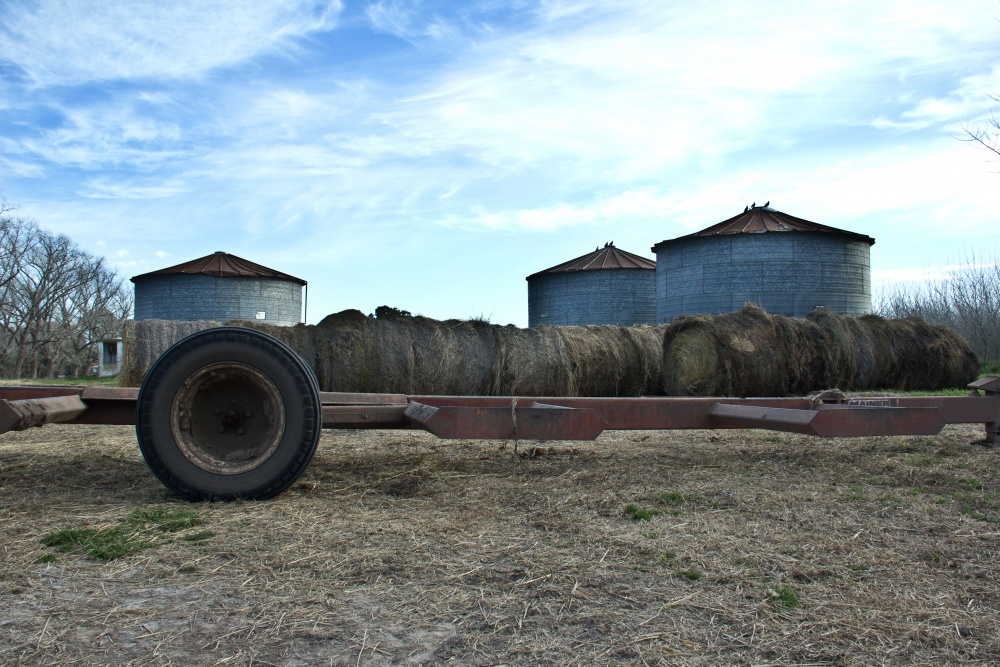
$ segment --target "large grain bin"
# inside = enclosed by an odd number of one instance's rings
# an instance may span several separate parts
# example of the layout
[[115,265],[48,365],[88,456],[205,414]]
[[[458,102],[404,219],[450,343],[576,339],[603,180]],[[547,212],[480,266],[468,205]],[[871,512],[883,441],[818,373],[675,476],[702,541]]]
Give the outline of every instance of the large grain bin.
[[136,276],[131,279],[135,286],[135,319],[191,320],[254,320],[282,326],[292,326],[302,321],[302,293],[305,281],[224,252],[217,252],[211,255],[160,270]]
[[571,325],[606,324],[624,326],[643,324],[654,324],[656,320],[655,262],[607,244],[591,253],[528,276],[529,328],[544,324],[559,325]]
[[750,208],[734,217],[695,233],[658,243],[652,249],[656,254],[656,306],[658,323],[667,323],[681,314],[719,314],[737,311],[747,303],[756,304],[772,314],[801,317],[823,306],[841,314],[862,315],[871,313],[870,246],[875,243],[874,238],[800,219],[766,206]]

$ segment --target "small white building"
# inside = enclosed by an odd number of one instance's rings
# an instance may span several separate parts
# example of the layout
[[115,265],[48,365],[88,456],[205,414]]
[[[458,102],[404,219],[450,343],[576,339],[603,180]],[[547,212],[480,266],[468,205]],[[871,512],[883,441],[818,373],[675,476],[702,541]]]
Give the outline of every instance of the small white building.
[[122,339],[103,340],[98,342],[98,356],[97,377],[101,378],[114,376],[119,374],[121,366],[121,360],[123,352],[123,346]]

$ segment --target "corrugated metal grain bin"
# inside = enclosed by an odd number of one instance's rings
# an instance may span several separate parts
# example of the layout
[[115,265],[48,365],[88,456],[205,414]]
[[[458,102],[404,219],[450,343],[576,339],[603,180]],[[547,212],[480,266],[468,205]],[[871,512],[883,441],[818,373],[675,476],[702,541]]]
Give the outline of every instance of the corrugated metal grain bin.
[[750,208],[737,216],[692,234],[661,242],[651,248],[657,257],[656,280],[657,322],[667,323],[681,314],[721,314],[738,310],[749,301],[774,314],[801,317],[823,305],[841,314],[860,315],[871,313],[870,245],[875,243],[874,238],[800,219],[766,206]]
[[282,326],[292,326],[302,321],[302,293],[305,281],[224,252],[216,253],[178,265],[136,276],[131,279],[135,286],[135,319],[191,320],[254,320]]
[[591,253],[528,276],[529,328],[544,324],[559,325],[607,324],[625,326],[656,323],[655,262],[608,245]]

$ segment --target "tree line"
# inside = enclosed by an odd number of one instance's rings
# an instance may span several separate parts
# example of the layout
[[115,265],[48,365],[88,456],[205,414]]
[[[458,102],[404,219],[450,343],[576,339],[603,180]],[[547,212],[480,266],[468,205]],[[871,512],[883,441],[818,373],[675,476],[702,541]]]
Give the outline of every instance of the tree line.
[[120,337],[124,320],[132,313],[133,293],[104,259],[87,253],[68,237],[40,229],[34,221],[14,215],[16,208],[0,196],[0,377],[17,378],[35,378],[76,377],[87,375],[97,363],[99,341]]

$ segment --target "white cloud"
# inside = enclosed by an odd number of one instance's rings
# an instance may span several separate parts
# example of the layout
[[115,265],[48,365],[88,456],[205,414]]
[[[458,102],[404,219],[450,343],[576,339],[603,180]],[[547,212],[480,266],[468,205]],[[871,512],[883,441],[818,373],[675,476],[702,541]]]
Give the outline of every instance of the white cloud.
[[262,52],[290,47],[290,41],[313,32],[330,29],[341,8],[340,0],[277,0],[249,4],[235,0],[191,0],[165,3],[157,0],[117,0],[81,3],[73,0],[45,0],[35,3],[6,3],[0,26],[0,58],[21,67],[34,82],[43,85],[64,85],[96,80],[198,76],[212,69],[237,64]]
[[145,185],[119,180],[101,178],[88,180],[77,194],[83,197],[97,199],[159,199],[173,196],[185,191],[186,187],[176,182]]

